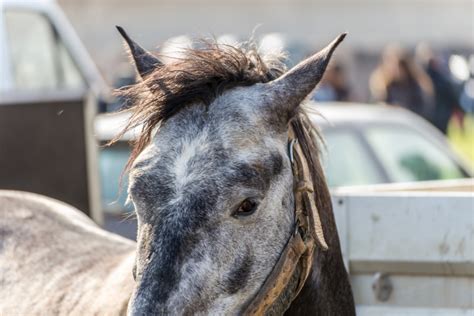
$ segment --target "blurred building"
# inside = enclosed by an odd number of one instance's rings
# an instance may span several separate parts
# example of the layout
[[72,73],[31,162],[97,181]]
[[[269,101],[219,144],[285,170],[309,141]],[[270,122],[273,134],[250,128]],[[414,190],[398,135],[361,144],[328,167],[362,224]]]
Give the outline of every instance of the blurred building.
[[[389,42],[399,42],[412,48],[420,41],[428,42],[435,47],[458,47],[474,51],[474,5],[472,0],[275,0],[207,0],[201,1],[181,0],[58,0],[77,30],[79,35],[91,53],[99,67],[110,80],[113,75],[114,65],[124,56],[121,39],[113,26],[120,25],[127,29],[132,36],[145,47],[152,49],[171,37],[185,34],[191,36],[232,34],[238,38],[248,38],[256,26],[261,25],[257,34],[276,32],[283,33],[291,41],[305,44],[313,50],[321,47],[338,34],[345,31],[351,33],[339,54],[344,54],[344,50],[354,52],[357,62],[351,72],[367,77],[375,61],[371,61],[370,56],[375,55]],[[363,60],[367,54],[369,59]]]

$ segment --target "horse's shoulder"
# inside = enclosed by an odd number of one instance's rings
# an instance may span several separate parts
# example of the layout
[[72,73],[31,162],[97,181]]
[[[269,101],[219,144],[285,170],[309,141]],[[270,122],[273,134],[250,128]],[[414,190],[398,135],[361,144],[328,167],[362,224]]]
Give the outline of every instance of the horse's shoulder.
[[68,220],[74,220],[84,224],[95,225],[87,216],[72,206],[55,199],[45,196],[29,192],[6,190],[0,190],[0,220],[4,221],[9,220],[17,220],[38,219],[55,221]]
[[[133,286],[131,272],[134,260],[134,252],[135,244],[131,241],[105,231],[77,209],[69,205],[50,198],[31,193],[0,190],[0,284],[4,284],[0,289],[0,310],[4,309],[6,314],[10,311],[35,315],[49,309],[54,314],[104,314],[97,311],[108,310],[116,310],[115,314],[126,306]],[[102,292],[114,297],[114,300],[104,298]],[[109,302],[117,302],[116,306],[110,306]],[[44,289],[48,289],[48,295],[44,296]],[[26,302],[23,297],[30,298]],[[76,291],[82,295],[77,296]]]
[[74,247],[75,242],[79,245],[84,245],[88,242],[94,244],[103,244],[105,248],[116,247],[133,249],[133,242],[105,231],[99,227],[90,219],[86,215],[70,205],[48,197],[33,193],[17,191],[0,190],[0,234],[5,241],[18,242],[25,246],[29,245],[33,246],[48,245],[48,248],[53,247],[61,240],[61,236],[65,239],[64,243]]

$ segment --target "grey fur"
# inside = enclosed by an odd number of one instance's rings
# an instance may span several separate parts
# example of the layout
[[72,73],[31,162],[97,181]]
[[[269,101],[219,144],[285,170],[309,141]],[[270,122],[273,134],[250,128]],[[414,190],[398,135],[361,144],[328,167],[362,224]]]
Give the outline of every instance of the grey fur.
[[0,316],[23,315],[124,315],[133,285],[131,271],[134,259],[134,242],[106,232],[98,227],[82,213],[68,205],[46,197],[30,193],[0,190]]
[[[232,314],[239,312],[246,301],[256,293],[273,267],[290,233],[293,223],[293,212],[287,207],[292,205],[292,173],[286,151],[287,145],[287,136],[283,129],[269,129],[260,111],[263,99],[261,86],[234,88],[216,99],[207,110],[204,105],[195,105],[182,110],[163,124],[157,132],[152,142],[137,159],[131,171],[130,182],[130,194],[135,206],[140,224],[152,226],[154,231],[138,243],[149,243],[148,252],[139,253],[137,265],[138,281],[137,292],[131,310],[139,314],[144,310],[175,314],[185,311],[189,314],[227,311]],[[247,266],[249,278],[238,288],[227,289],[227,278],[235,263],[252,258],[251,265]],[[232,214],[245,198],[257,198],[260,205],[255,214],[246,218],[235,218]],[[155,304],[156,300],[149,300],[157,295],[168,298],[156,306],[148,309],[149,304]],[[166,236],[174,236],[184,253],[176,253],[175,243],[167,240]],[[170,264],[175,270],[161,271],[170,259],[170,253],[175,255]],[[147,295],[155,282],[160,283],[157,294]],[[279,158],[280,166],[274,175],[275,156]],[[149,263],[140,257],[151,257]],[[173,282],[172,286],[164,286],[166,282]],[[170,278],[169,274],[175,274],[175,278]],[[154,278],[162,274],[164,278]]]

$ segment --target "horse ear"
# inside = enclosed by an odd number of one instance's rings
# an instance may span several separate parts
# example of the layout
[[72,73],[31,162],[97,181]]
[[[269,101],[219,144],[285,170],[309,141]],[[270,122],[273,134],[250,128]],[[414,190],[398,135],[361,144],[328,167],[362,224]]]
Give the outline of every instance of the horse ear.
[[291,115],[298,106],[309,94],[316,86],[322,78],[331,57],[337,46],[342,42],[346,35],[346,32],[340,35],[327,46],[319,52],[299,63],[282,76],[274,80],[269,83],[276,97],[284,102],[274,102],[284,109],[282,109]]
[[129,48],[135,64],[137,70],[141,78],[143,79],[150,73],[155,69],[163,65],[161,61],[150,53],[144,49],[130,38],[123,28],[119,26],[116,26],[117,29],[122,36],[125,40]]

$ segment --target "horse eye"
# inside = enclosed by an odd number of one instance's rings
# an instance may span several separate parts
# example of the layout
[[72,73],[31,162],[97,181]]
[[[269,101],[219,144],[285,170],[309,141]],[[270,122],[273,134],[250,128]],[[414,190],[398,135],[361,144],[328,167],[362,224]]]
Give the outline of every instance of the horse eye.
[[250,199],[246,199],[240,204],[239,208],[235,211],[233,215],[236,216],[248,216],[254,213],[257,208],[257,203],[254,201]]

